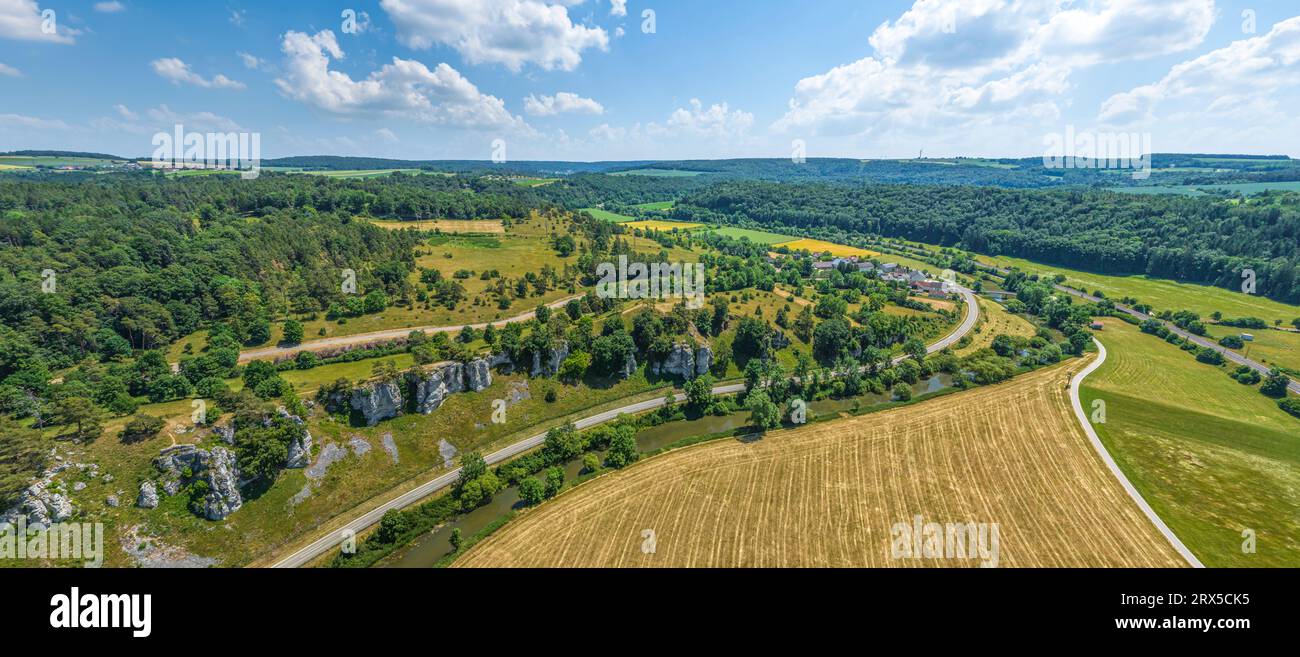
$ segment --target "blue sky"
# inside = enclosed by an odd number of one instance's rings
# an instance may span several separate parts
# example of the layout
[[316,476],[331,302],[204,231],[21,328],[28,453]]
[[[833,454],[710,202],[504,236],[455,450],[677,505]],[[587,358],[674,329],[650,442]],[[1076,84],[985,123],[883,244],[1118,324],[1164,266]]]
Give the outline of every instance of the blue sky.
[[[183,123],[187,130],[260,132],[264,157],[303,154],[361,155],[426,159],[489,159],[493,140],[504,139],[509,159],[596,160],[790,156],[794,141],[803,141],[809,157],[1042,156],[1045,135],[1074,130],[1149,134],[1154,151],[1300,153],[1297,104],[1300,86],[1300,6],[1289,0],[967,0],[766,2],[759,0],[390,0],[323,2],[0,1],[0,150],[52,148],[147,156],[153,134]],[[654,33],[643,31],[643,11],[654,11]],[[345,30],[345,10],[355,11],[357,30]]]

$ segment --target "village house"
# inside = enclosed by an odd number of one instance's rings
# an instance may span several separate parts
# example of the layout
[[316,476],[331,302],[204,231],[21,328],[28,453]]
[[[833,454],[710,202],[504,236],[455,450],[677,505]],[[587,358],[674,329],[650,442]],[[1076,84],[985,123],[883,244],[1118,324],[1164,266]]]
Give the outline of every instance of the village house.
[[951,284],[943,281],[922,280],[911,283],[911,286],[916,292],[930,296],[932,298],[945,298],[954,291]]

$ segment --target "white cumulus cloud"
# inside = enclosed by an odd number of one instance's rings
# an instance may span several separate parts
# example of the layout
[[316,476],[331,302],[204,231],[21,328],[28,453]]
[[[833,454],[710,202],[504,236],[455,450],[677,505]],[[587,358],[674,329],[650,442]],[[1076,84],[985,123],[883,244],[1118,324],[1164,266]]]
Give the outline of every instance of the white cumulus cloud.
[[419,62],[394,57],[392,61],[361,80],[354,80],[348,74],[328,68],[332,59],[344,59],[344,54],[333,32],[324,30],[314,35],[291,31],[283,36],[284,74],[274,82],[286,96],[321,110],[340,115],[395,117],[465,128],[502,129],[529,132],[530,128],[522,119],[509,113],[500,99],[484,93],[449,65],[442,63],[431,69]]
[[[74,43],[74,38],[80,31],[64,27],[60,20],[60,14],[56,11],[41,8],[35,0],[0,0],[0,38],[30,41],[70,44]],[[47,17],[46,11],[52,12]]]
[[1270,102],[1279,92],[1300,86],[1300,16],[1276,23],[1266,34],[1236,41],[1224,47],[1176,65],[1159,81],[1113,95],[1102,103],[1099,120],[1120,123],[1153,118],[1162,105],[1172,112],[1182,111],[1229,112]]
[[623,17],[627,15],[627,0],[610,0],[611,5],[610,16]]
[[995,125],[1058,117],[1057,97],[1069,91],[1071,73],[1082,68],[1185,51],[1201,43],[1215,20],[1214,0],[1075,0],[1070,2],[1033,0],[917,0],[899,19],[880,24],[868,39],[874,54],[798,81],[786,114],[773,126],[779,130],[832,135],[876,135],[927,130],[969,131]]
[[15,77],[24,77],[21,71],[15,68],[0,62],[0,75]]
[[554,96],[540,95],[542,96],[531,95],[526,98],[524,102],[526,113],[536,116],[548,116],[565,113],[571,113],[599,115],[604,113],[604,107],[598,102],[590,98],[586,98],[570,92],[558,92]]
[[253,55],[240,51],[236,53],[246,68],[255,70],[260,68],[263,64],[261,59]]
[[219,74],[209,80],[193,72],[187,63],[178,58],[163,58],[152,61],[151,66],[158,75],[176,84],[185,83],[204,88],[220,88],[241,90],[245,88],[244,84]]
[[675,135],[691,135],[718,138],[736,138],[744,136],[754,123],[754,115],[739,109],[732,110],[726,102],[712,105],[706,108],[699,99],[690,99],[688,108],[677,108],[670,115],[665,126],[651,125],[647,127],[651,133],[661,133]]
[[528,63],[548,70],[573,70],[581,63],[583,51],[590,49],[608,50],[609,37],[604,29],[574,23],[568,13],[567,5],[580,4],[581,0],[381,0],[381,5],[396,26],[398,41],[412,49],[423,50],[442,45],[456,49],[469,64],[496,63],[518,73]]

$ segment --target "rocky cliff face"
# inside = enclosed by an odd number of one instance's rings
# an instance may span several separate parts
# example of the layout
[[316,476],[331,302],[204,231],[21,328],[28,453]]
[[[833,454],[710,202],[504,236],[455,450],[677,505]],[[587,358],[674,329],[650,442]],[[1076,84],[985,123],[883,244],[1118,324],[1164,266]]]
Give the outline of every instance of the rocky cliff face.
[[213,428],[214,434],[222,441],[229,445],[234,445],[235,428],[232,423],[224,426],[217,426]]
[[638,367],[638,364],[633,354],[628,353],[623,366],[619,372],[620,376],[625,379],[633,375]]
[[465,386],[469,391],[478,392],[484,390],[492,384],[492,380],[490,360],[486,358],[478,358],[467,363],[464,367],[464,376]]
[[532,368],[530,373],[532,377],[545,376],[552,376],[556,374],[564,360],[568,357],[570,350],[568,342],[564,340],[557,340],[547,352],[544,358],[542,353],[534,353]]
[[351,408],[361,413],[369,426],[374,426],[383,420],[397,416],[401,411],[403,403],[400,387],[396,384],[391,382],[379,382],[359,386],[353,390],[350,401]]
[[[280,416],[289,420],[302,429],[302,435],[288,445],[288,456],[284,467],[290,469],[299,469],[304,468],[310,463],[313,440],[302,419],[289,413],[284,407],[278,407],[277,412]],[[228,443],[233,445],[233,430],[231,439]]]
[[704,345],[697,349],[695,355],[695,376],[702,376],[708,373],[711,367],[713,358],[713,354],[710,346]]
[[439,408],[449,394],[463,390],[464,368],[459,362],[435,370],[416,384],[414,400],[417,412],[428,415]]
[[414,392],[414,400],[417,412],[428,415],[441,406],[449,395],[467,390],[477,392],[485,389],[492,384],[491,366],[496,357],[474,359],[465,364],[455,363],[439,368],[417,383]]
[[707,347],[696,350],[692,345],[684,343],[675,343],[672,350],[662,363],[658,363],[653,366],[653,371],[657,374],[667,374],[689,380],[697,376],[698,368],[696,354],[703,352],[707,355],[707,363],[711,365],[712,353]]

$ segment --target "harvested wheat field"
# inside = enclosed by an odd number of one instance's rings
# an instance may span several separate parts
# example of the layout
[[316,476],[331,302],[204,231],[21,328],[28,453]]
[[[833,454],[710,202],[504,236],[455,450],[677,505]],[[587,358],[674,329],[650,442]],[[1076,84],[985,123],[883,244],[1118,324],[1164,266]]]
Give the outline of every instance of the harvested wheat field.
[[664,454],[586,483],[517,518],[466,553],[455,565],[469,567],[855,567],[976,566],[978,558],[893,558],[891,532],[921,516],[924,523],[997,523],[999,567],[1186,566],[1174,550],[1150,524],[1097,457],[1070,410],[1067,381],[1085,363],[1077,361],[1021,376],[1006,384],[950,395],[906,408],[771,433],[761,439],[716,441]]

